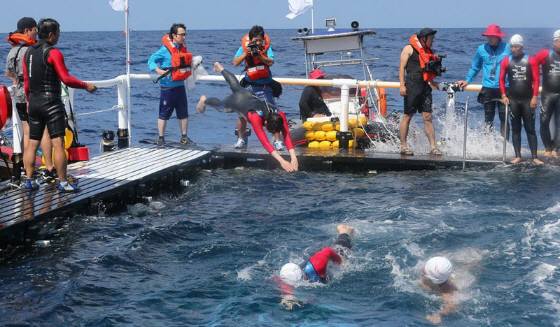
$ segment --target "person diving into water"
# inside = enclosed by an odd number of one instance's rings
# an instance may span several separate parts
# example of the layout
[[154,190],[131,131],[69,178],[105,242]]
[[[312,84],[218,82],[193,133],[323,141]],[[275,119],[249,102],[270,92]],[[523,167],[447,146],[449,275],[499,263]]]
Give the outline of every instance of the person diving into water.
[[290,262],[282,266],[279,275],[275,278],[280,290],[282,299],[280,304],[287,309],[292,311],[295,306],[302,307],[301,303],[294,295],[294,288],[300,281],[327,283],[329,280],[327,274],[327,270],[329,262],[333,262],[338,265],[342,264],[347,258],[352,247],[352,237],[354,233],[354,229],[347,225],[341,224],[337,226],[337,239],[333,246],[327,246],[316,252],[302,265],[295,264]]
[[[222,74],[232,90],[232,94],[222,100],[217,98],[208,98],[204,95],[201,96],[197,105],[196,110],[200,113],[204,112],[207,105],[224,112],[236,112],[242,117],[250,122],[259,140],[263,146],[279,163],[284,170],[290,172],[298,171],[298,161],[291,138],[288,122],[285,113],[278,110],[274,105],[262,100],[246,89],[242,87],[234,74],[228,71],[217,61],[214,65],[214,71]],[[274,133],[283,132],[285,146],[289,151],[290,157],[290,161],[285,160],[271,144],[267,137],[263,127],[266,127],[269,132]]]

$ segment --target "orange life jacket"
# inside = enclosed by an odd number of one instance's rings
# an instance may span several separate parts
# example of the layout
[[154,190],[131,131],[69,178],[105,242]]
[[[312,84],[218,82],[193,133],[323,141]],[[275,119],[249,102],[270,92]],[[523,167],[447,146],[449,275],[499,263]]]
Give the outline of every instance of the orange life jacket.
[[29,46],[34,45],[37,41],[22,33],[21,33],[13,32],[15,33],[10,33],[7,38],[7,41],[13,46],[20,45],[25,45]]
[[[269,66],[258,58],[251,56],[246,56],[245,61],[245,68],[247,76],[252,80],[262,79],[271,77],[271,74]],[[265,33],[264,40],[264,45],[261,49],[260,52],[262,56],[267,57],[267,52],[270,47],[271,43],[269,36]],[[241,45],[245,53],[250,52],[248,48],[248,44],[250,43],[250,39],[248,33],[242,37],[241,41]]]
[[419,58],[420,66],[423,71],[423,77],[424,81],[433,81],[437,75],[433,72],[426,71],[425,68],[429,62],[433,61],[439,58],[435,55],[431,49],[426,47],[423,47],[416,34],[415,34],[410,37],[409,41],[411,46],[418,52]]
[[171,77],[173,81],[179,81],[187,79],[192,73],[191,68],[193,54],[188,51],[185,45],[181,45],[177,48],[169,37],[166,33],[162,38],[162,44],[167,48],[171,55]]

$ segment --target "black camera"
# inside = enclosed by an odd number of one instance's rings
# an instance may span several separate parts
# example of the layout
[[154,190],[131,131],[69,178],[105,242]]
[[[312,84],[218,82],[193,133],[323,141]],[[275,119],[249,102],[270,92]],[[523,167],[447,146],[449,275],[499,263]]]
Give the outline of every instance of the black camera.
[[440,76],[443,74],[442,73],[446,72],[447,68],[442,65],[442,60],[447,56],[445,55],[438,55],[434,58],[436,59],[431,60],[427,63],[425,67],[425,71],[430,72],[436,74],[436,76]]
[[248,44],[247,47],[251,56],[258,56],[260,52],[260,47],[258,43],[256,42],[252,42]]

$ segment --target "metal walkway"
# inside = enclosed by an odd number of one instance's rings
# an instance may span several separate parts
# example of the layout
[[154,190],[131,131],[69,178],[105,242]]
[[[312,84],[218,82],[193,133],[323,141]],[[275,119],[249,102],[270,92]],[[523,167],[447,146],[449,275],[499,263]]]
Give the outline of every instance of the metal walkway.
[[68,173],[79,179],[79,193],[59,193],[54,184],[43,184],[39,190],[31,192],[23,190],[11,190],[0,195],[0,230],[25,222],[58,215],[65,212],[70,212],[80,205],[106,199],[113,196],[118,191],[128,191],[147,180],[157,183],[158,178],[177,170],[188,167],[198,167],[200,163],[209,157],[211,153],[209,151],[172,148],[160,148],[153,146],[140,146],[106,153],[93,158],[88,162],[82,162],[69,165]]

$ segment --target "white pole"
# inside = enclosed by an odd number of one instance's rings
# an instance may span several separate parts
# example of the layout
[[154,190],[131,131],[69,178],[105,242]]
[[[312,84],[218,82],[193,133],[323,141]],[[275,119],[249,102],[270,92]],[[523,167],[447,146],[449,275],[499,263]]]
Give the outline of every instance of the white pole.
[[314,34],[314,10],[315,2],[318,0],[315,0],[315,1],[311,9],[311,33]]
[[131,91],[130,68],[131,61],[130,56],[130,31],[128,18],[129,14],[129,0],[126,0],[125,19],[125,26],[126,30],[125,34],[126,38],[126,73],[127,77],[126,81],[127,93],[126,101],[127,115],[128,142],[130,145],[131,141],[131,94],[130,96]]

